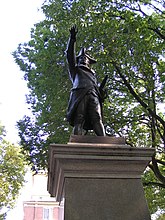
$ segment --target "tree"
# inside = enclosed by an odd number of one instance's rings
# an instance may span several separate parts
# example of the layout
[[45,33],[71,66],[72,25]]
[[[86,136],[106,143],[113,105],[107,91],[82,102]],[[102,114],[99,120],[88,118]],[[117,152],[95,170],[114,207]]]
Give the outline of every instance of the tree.
[[26,116],[18,122],[18,127],[22,145],[24,151],[29,152],[27,160],[34,164],[34,168],[47,166],[46,158],[49,142],[64,143],[68,141],[71,129],[66,121],[65,114],[67,106],[68,95],[71,84],[68,78],[65,54],[66,46],[69,35],[69,28],[75,23],[79,30],[77,46],[78,50],[82,45],[87,48],[92,56],[98,58],[98,62],[95,69],[98,74],[98,81],[102,80],[105,74],[109,74],[109,79],[107,84],[108,94],[108,98],[104,104],[104,119],[107,135],[113,134],[125,137],[128,144],[134,147],[150,147],[155,148],[156,152],[149,167],[145,174],[144,185],[148,187],[154,187],[160,195],[165,185],[165,178],[163,169],[165,156],[165,117],[159,106],[165,99],[165,80],[164,43],[165,36],[164,9],[164,1],[124,1],[86,0],[72,1],[57,0],[51,1],[47,0],[42,7],[43,12],[45,15],[45,20],[35,25],[31,31],[31,39],[28,43],[20,44],[13,55],[17,63],[25,73],[24,77],[28,84],[30,94],[27,98],[27,102],[30,104],[34,117],[30,118]]
[[19,195],[19,191],[23,185],[24,184],[25,166],[24,158],[20,150],[20,147],[10,143],[9,142],[5,140],[4,136],[5,134],[4,129],[0,124],[0,219],[5,219],[6,213],[9,209],[13,208],[18,195]]

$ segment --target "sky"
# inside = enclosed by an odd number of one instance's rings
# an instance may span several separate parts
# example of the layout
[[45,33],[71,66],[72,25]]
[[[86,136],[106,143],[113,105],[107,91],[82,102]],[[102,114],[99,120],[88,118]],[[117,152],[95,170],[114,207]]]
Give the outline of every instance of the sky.
[[[13,143],[18,143],[19,139],[16,127],[16,122],[22,118],[26,114],[30,114],[28,107],[26,104],[25,96],[28,92],[27,88],[26,83],[23,78],[24,73],[20,71],[19,66],[16,64],[12,55],[12,52],[16,50],[19,43],[29,42],[30,38],[30,31],[34,24],[44,19],[44,15],[39,10],[44,0],[2,0],[0,7],[0,121],[3,126],[5,126],[7,133],[6,139]],[[23,220],[22,199],[26,199],[25,189],[24,192],[21,196],[17,203],[17,207],[8,214],[7,220]]]
[[28,107],[25,103],[25,96],[28,92],[27,88],[26,83],[23,79],[23,75],[24,73],[20,71],[19,66],[15,63],[11,53],[16,50],[19,43],[29,42],[27,41],[30,40],[30,31],[34,24],[43,19],[44,15],[39,10],[44,0],[2,0],[0,10],[0,61],[0,118],[1,124],[5,126],[7,133],[7,139],[13,143],[19,142],[16,126],[16,121],[20,120],[25,114],[29,114]]

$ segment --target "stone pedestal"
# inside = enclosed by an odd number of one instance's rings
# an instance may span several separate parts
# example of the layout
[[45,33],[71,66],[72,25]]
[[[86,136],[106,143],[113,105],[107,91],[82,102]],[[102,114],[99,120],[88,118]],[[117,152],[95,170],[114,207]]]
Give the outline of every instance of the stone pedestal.
[[85,137],[72,136],[68,144],[53,144],[50,146],[49,157],[48,190],[52,197],[56,197],[56,200],[60,202],[65,197],[64,210],[64,219],[67,220],[150,220],[150,215],[144,195],[141,179],[141,175],[149,162],[154,152],[154,149],[142,148],[133,148],[125,144],[124,139],[122,138],[94,137],[91,138]]

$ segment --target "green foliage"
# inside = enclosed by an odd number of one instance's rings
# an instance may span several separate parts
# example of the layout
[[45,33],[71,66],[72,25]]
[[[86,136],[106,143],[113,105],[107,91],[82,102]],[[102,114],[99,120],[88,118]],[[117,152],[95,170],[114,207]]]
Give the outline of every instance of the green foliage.
[[164,220],[165,218],[165,214],[160,215],[157,219],[158,220]]
[[4,129],[0,126],[1,131],[0,150],[0,218],[5,218],[5,212],[13,207],[17,198],[19,191],[23,185],[24,181],[25,169],[25,165],[24,158],[21,152],[20,151],[20,147],[10,143],[4,139],[4,135],[3,133]]
[[[161,157],[162,162],[164,158],[165,136],[165,116],[159,108],[160,103],[165,103],[165,73],[164,50],[165,31],[164,12],[164,1],[132,1],[78,0],[74,1],[54,0],[46,0],[42,7],[45,18],[41,23],[35,24],[31,31],[31,41],[19,45],[17,49],[13,54],[16,62],[24,73],[24,78],[27,82],[30,93],[27,97],[27,102],[30,106],[33,113],[33,117],[25,117],[17,123],[21,140],[22,149],[28,161],[33,164],[34,169],[47,166],[47,154],[49,143],[65,143],[68,141],[71,129],[66,121],[65,115],[71,86],[68,76],[65,52],[69,35],[69,30],[73,23],[77,25],[79,32],[77,38],[77,51],[82,46],[86,47],[91,55],[96,58],[98,62],[94,67],[100,83],[106,73],[110,76],[107,84],[108,98],[104,104],[104,122],[106,127],[107,135],[113,134],[126,137],[127,143],[134,147],[154,147]],[[159,184],[165,185],[165,179],[163,171],[157,164],[158,160],[153,158],[152,165],[153,175],[151,170],[146,172],[146,177],[152,182],[152,178],[156,177],[155,181]],[[156,207],[151,211],[153,212],[157,209],[158,204],[150,202]],[[160,196],[163,192],[159,190]],[[152,202],[152,197],[148,199]]]

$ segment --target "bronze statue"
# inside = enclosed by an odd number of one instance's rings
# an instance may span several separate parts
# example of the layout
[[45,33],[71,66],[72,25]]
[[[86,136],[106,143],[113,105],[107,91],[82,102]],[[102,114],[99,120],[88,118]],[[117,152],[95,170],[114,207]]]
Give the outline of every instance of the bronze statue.
[[73,86],[71,90],[70,98],[68,106],[67,119],[73,127],[73,135],[83,135],[83,129],[87,131],[88,130],[93,130],[99,136],[105,136],[105,132],[102,120],[102,103],[104,98],[104,94],[103,89],[106,79],[106,77],[102,82],[100,87],[98,87],[95,72],[91,68],[92,64],[96,63],[96,60],[87,54],[85,48],[82,48],[78,56],[76,56],[75,52],[76,40],[76,36],[78,31],[75,25],[70,30],[70,36],[67,49],[66,51],[67,55],[67,59],[69,68],[69,73]]

